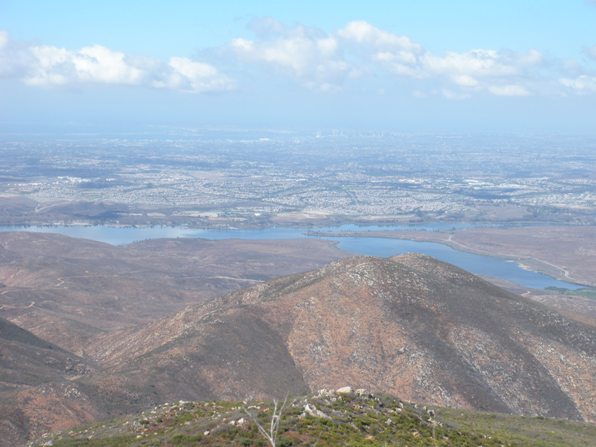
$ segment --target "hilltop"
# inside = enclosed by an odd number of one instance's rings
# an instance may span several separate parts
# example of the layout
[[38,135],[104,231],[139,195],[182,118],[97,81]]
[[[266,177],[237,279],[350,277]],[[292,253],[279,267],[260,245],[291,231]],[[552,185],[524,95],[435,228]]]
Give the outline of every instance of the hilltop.
[[[276,441],[277,446],[384,446],[432,446],[483,447],[525,446],[554,447],[588,445],[596,439],[596,429],[593,425],[540,418],[533,418],[427,407],[409,403],[386,395],[375,395],[362,390],[351,391],[344,388],[337,391],[321,390],[315,394],[289,398],[280,418],[280,426]],[[84,446],[103,447],[128,447],[148,445],[179,446],[270,446],[263,436],[258,432],[254,417],[268,429],[274,405],[267,401],[233,401],[197,402],[179,401],[158,406],[135,415],[71,430],[45,437],[32,445],[61,447]]]

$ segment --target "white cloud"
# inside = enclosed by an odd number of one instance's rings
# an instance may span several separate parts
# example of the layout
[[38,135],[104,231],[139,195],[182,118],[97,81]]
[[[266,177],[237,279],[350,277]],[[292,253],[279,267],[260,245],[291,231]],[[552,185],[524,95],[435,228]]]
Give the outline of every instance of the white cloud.
[[73,52],[65,49],[51,46],[39,46],[31,47],[30,51],[35,59],[36,63],[32,65],[29,75],[23,80],[30,85],[51,85],[56,84],[61,85],[73,82],[86,83],[98,83],[132,85],[140,85],[146,75],[141,67],[136,67],[127,61],[123,53],[114,51],[99,45],[89,46]]
[[407,37],[398,35],[379,29],[364,21],[355,21],[338,30],[336,36],[352,45],[360,45],[357,49],[370,62],[376,63],[398,76],[429,80],[443,85],[441,94],[449,99],[467,97],[473,92],[486,92],[494,95],[525,96],[530,93],[529,88],[519,84],[531,82],[532,72],[543,64],[543,56],[536,50],[531,50],[525,53],[506,52],[489,49],[476,49],[463,52],[448,52],[443,55],[434,54]]
[[[240,77],[252,65],[290,77],[306,87],[323,91],[339,91],[351,79],[367,77],[372,84],[370,91],[377,91],[379,86],[373,78],[385,79],[391,76],[397,85],[404,77],[403,84],[418,92],[458,99],[480,94],[503,96],[526,96],[534,94],[560,94],[564,89],[582,93],[596,93],[593,74],[579,62],[545,59],[537,49],[523,52],[482,48],[463,51],[432,52],[410,38],[378,28],[365,21],[353,21],[330,33],[302,26],[288,27],[272,19],[260,19],[250,23],[254,38],[235,38],[226,44],[220,54],[236,65]],[[99,84],[139,86],[199,93],[225,91],[235,89],[235,82],[211,64],[184,57],[171,57],[167,61],[136,57],[99,45],[88,46],[74,50],[48,45],[31,46],[11,41],[6,33],[0,31],[0,77],[18,79],[32,86]],[[596,60],[596,46],[583,49],[586,56]]]
[[437,56],[430,54],[426,54],[424,58],[424,65],[430,72],[452,76],[462,75],[467,76],[503,76],[512,75],[516,73],[515,67],[508,64],[504,64],[496,51],[492,50],[477,49],[464,53],[449,52],[444,56]]
[[144,74],[142,69],[136,67],[126,60],[123,53],[114,51],[99,45],[93,45],[95,46],[85,47],[78,51],[73,58],[73,62],[76,71],[80,79],[84,81],[109,83],[128,84],[132,85],[140,83]]
[[484,91],[496,96],[528,96],[530,92],[529,87],[520,83],[531,84],[543,63],[543,56],[536,50],[531,50],[525,53],[503,52],[486,49],[477,49],[464,52],[449,52],[442,56],[437,56],[427,52],[422,59],[423,71],[429,75],[442,77],[462,89],[472,89],[478,91]]
[[379,65],[395,75],[426,80],[442,85],[443,96],[450,98],[468,97],[472,92],[484,92],[495,95],[528,95],[531,90],[522,83],[531,83],[533,72],[543,64],[543,56],[536,50],[531,50],[525,53],[506,52],[489,49],[476,49],[463,52],[448,52],[443,55],[434,54],[407,37],[394,34],[377,28],[365,21],[351,22],[336,32],[339,37],[351,43],[360,45],[360,50],[369,61]]
[[73,50],[47,45],[29,46],[12,43],[5,32],[0,32],[0,76],[16,78],[31,86],[71,85],[76,84],[101,84],[156,87],[199,93],[230,90],[233,86],[233,82],[211,65],[184,58],[172,57],[167,64],[154,59],[133,57],[100,45],[89,46]]
[[422,78],[426,75],[421,69],[420,58],[424,53],[422,46],[414,42],[407,37],[394,34],[380,29],[364,21],[353,21],[337,31],[337,35],[351,50],[361,53],[364,57],[381,64],[389,69],[389,71],[397,75],[415,78]]
[[560,79],[560,83],[566,87],[580,94],[585,94],[596,93],[596,76],[590,76],[585,74],[579,76],[575,78],[564,78]]
[[338,36],[346,40],[353,41],[362,44],[366,44],[378,48],[385,48],[396,49],[407,52],[418,52],[422,49],[420,45],[411,41],[408,37],[396,35],[382,30],[372,25],[365,21],[351,21],[337,32]]
[[230,90],[234,88],[234,83],[228,78],[220,74],[216,68],[208,64],[193,61],[187,58],[181,57],[172,57],[168,64],[169,69],[162,78],[154,81],[152,85],[157,88],[169,88],[171,89],[199,93]]
[[232,40],[229,46],[235,55],[241,60],[247,62],[258,62],[270,65],[297,78],[301,83],[309,87],[324,90],[337,90],[346,78],[353,74],[350,66],[344,59],[339,50],[339,44],[336,38],[325,34],[319,31],[301,27],[287,29],[277,22],[270,20],[258,22],[259,35],[264,37],[257,40],[251,40],[240,38]]
[[399,76],[403,76],[415,78],[423,78],[425,75],[419,62],[419,56],[411,52],[407,51],[398,50],[396,51],[381,51],[377,52],[372,55],[372,60],[380,63],[384,65],[393,73]]
[[422,52],[421,46],[413,42],[409,38],[392,34],[375,27],[364,21],[354,21],[333,33],[327,34],[320,31],[303,27],[288,28],[270,19],[265,19],[252,26],[258,30],[255,40],[240,38],[232,40],[229,46],[240,60],[247,62],[258,62],[272,66],[295,77],[306,86],[323,90],[339,90],[347,79],[359,77],[366,72],[370,72],[370,61],[383,65],[395,74],[413,77],[421,77],[417,66],[419,56]]

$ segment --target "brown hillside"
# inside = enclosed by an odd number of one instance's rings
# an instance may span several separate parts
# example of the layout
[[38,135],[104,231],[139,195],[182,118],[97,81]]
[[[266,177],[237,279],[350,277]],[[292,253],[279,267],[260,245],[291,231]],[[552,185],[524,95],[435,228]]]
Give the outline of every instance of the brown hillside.
[[90,350],[96,360],[110,366],[110,371],[84,380],[90,395],[109,388],[111,399],[133,390],[139,401],[131,403],[120,396],[120,405],[127,403],[129,408],[163,400],[282,395],[307,389],[336,388],[345,384],[396,394],[408,400],[449,406],[577,419],[595,420],[593,375],[596,349],[594,329],[563,317],[541,305],[512,294],[458,268],[421,255],[406,255],[388,259],[358,257],[341,260],[317,271],[281,278],[233,293],[203,306],[196,306],[139,330],[108,335]]
[[67,350],[83,355],[85,347],[95,336],[123,327],[142,325],[181,310],[190,303],[202,303],[214,297],[276,276],[311,270],[345,255],[331,243],[319,240],[255,241],[234,240],[214,241],[199,239],[169,239],[145,241],[125,246],[117,246],[53,234],[17,232],[13,233],[0,233],[0,315],[37,335]]

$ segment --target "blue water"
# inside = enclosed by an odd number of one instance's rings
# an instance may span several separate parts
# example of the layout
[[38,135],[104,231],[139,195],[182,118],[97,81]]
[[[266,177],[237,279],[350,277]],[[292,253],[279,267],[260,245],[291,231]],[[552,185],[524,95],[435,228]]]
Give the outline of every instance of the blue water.
[[[577,289],[583,286],[552,278],[543,274],[525,270],[511,260],[495,257],[478,255],[457,250],[443,244],[397,239],[366,237],[321,237],[321,239],[336,241],[340,249],[356,254],[385,257],[408,252],[422,253],[452,264],[478,275],[489,276],[506,280],[524,287],[539,289],[550,287]],[[307,238],[306,229],[289,228],[206,230],[191,229],[180,227],[124,227],[102,226],[34,226],[24,227],[0,226],[0,231],[23,231],[57,233],[69,236],[94,240],[116,245],[121,245],[148,239],[193,237],[217,240],[234,238],[260,240]],[[418,230],[433,230],[469,227],[465,224],[433,224],[431,225],[407,225],[390,227],[345,225],[339,227],[310,229],[318,231],[335,231]]]
[[338,247],[346,251],[361,254],[384,257],[410,252],[422,253],[452,264],[478,275],[499,278],[530,288],[541,289],[548,287],[556,287],[576,290],[583,286],[559,280],[543,274],[526,270],[513,261],[497,257],[479,255],[456,250],[444,244],[397,239],[367,238],[345,237],[347,238],[328,238],[339,241]]
[[70,226],[0,226],[0,232],[13,231],[24,231],[48,233],[56,233],[74,237],[89,239],[116,245],[122,245],[148,239],[189,237],[202,238],[213,240],[230,239],[229,238],[263,240],[305,238],[307,231],[333,232],[399,230],[443,230],[467,228],[470,224],[435,223],[431,224],[402,225],[390,226],[361,226],[350,224],[334,227],[320,227],[308,229],[298,228],[233,229],[191,229],[183,227],[158,226],[152,227],[128,227],[106,226],[101,225],[93,226],[76,225]]

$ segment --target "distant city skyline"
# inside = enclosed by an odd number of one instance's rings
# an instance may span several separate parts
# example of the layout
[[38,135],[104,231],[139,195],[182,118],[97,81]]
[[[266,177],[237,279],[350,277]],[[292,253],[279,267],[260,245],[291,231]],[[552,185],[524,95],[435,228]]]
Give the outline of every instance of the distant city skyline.
[[317,2],[230,1],[210,2],[107,1],[95,3],[67,1],[0,1],[0,133],[14,133],[141,130],[160,126],[185,128],[342,129],[417,132],[512,132],[596,134],[596,2],[591,0],[513,1],[492,2],[423,0],[419,1]]

